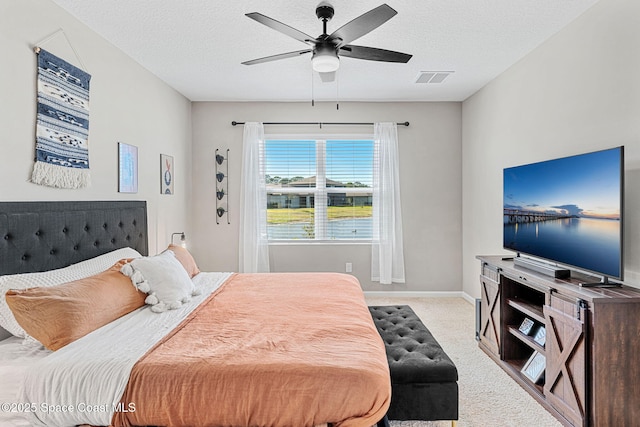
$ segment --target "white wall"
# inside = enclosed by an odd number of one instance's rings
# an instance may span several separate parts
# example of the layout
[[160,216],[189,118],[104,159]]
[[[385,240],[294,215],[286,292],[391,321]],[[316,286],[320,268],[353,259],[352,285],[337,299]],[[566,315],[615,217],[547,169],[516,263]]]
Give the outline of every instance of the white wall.
[[502,169],[506,167],[624,145],[626,161],[625,176],[625,283],[640,285],[640,30],[640,3],[636,0],[601,0],[579,18],[546,42],[498,78],[463,103],[463,284],[465,293],[479,297],[479,262],[474,257],[479,254],[505,254],[502,248]]
[[[316,103],[315,108],[308,103],[240,103],[204,102],[193,104],[193,228],[199,232],[189,244],[199,265],[205,270],[237,271],[239,200],[243,127],[231,127],[231,121],[308,121],[343,122],[410,121],[410,128],[398,127],[399,140],[406,276],[406,285],[381,286],[370,281],[370,245],[302,245],[270,246],[272,271],[328,271],[345,272],[345,262],[352,262],[355,275],[367,291],[461,291],[461,275],[460,267],[461,247],[461,103],[341,103],[339,112],[334,103]],[[230,151],[229,205],[231,224],[215,224],[214,152],[216,148]],[[266,126],[266,133],[288,133],[373,133],[370,127],[324,127],[321,132],[317,126]]]
[[[116,200],[131,199],[148,201],[150,252],[165,249],[172,231],[189,231],[188,219],[190,202],[191,164],[191,104],[188,100],[49,0],[2,0],[0,6],[0,118],[2,165],[0,169],[0,200]],[[89,162],[93,185],[89,188],[80,190],[60,190],[36,185],[29,182],[35,151],[35,127],[37,59],[32,49],[34,44],[61,28],[62,27],[91,75],[90,106]],[[117,192],[117,145],[119,141],[138,146],[139,159],[139,189],[137,194],[121,194]],[[175,196],[160,196],[160,153],[175,156]],[[81,68],[80,63],[62,34],[42,46],[47,50]]]

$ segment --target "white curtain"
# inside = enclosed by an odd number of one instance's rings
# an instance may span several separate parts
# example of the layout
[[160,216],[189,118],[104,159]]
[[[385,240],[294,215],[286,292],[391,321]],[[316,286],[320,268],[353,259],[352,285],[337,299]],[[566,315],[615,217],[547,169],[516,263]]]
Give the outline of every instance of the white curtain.
[[262,123],[248,122],[244,126],[242,173],[240,199],[240,232],[239,255],[239,272],[249,273],[269,272],[269,252],[267,230],[267,202],[265,172],[265,151],[264,129]]
[[375,123],[374,128],[374,167],[373,190],[373,231],[372,254],[372,281],[378,281],[382,284],[405,283],[402,224],[399,172],[399,159],[397,135],[397,125],[393,123]]

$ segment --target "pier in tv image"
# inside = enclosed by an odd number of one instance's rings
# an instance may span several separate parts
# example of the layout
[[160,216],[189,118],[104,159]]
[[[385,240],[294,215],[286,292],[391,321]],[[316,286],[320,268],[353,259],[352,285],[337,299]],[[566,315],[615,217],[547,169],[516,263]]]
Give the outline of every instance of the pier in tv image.
[[504,248],[606,276],[621,279],[623,275],[622,258],[622,217],[624,172],[623,147],[616,148],[504,169],[503,238]]

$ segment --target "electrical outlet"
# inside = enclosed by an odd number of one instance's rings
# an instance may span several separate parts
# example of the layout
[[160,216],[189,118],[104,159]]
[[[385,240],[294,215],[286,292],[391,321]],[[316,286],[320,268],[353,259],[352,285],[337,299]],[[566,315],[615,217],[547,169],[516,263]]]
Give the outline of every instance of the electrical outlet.
[[348,262],[347,264],[346,262],[346,271],[347,273],[351,273],[352,271],[352,263]]

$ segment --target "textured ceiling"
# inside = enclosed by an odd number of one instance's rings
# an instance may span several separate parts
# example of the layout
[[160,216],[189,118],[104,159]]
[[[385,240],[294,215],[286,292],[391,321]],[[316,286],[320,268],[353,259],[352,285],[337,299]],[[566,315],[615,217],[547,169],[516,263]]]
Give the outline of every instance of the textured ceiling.
[[[342,58],[336,82],[324,83],[311,70],[310,55],[250,66],[241,65],[242,61],[303,49],[306,45],[245,17],[244,13],[259,12],[313,36],[322,34],[322,24],[314,14],[319,0],[222,1],[216,0],[52,0],[192,101],[309,101],[313,93],[315,100],[392,101],[462,101],[485,85],[594,4],[598,0],[386,0],[399,13],[380,27],[352,43],[409,53],[414,57],[406,64],[393,64]],[[336,15],[328,25],[328,33],[380,4],[385,0],[331,0]],[[419,71],[454,71],[442,84],[415,84]]]

